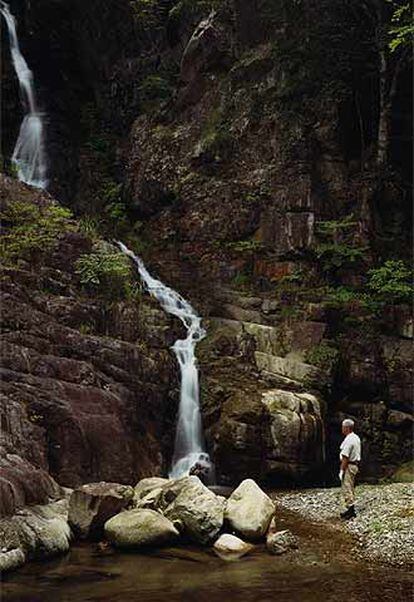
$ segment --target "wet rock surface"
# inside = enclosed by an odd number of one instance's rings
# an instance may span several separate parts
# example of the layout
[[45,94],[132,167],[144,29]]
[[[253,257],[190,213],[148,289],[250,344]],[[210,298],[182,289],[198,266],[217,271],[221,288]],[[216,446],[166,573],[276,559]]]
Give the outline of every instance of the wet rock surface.
[[68,499],[64,499],[47,505],[26,507],[20,510],[13,516],[4,517],[0,519],[0,538],[1,544],[0,565],[4,571],[17,568],[29,560],[41,560],[51,558],[65,553],[69,550],[72,534],[67,521],[68,511]]
[[75,489],[72,493],[69,500],[69,508],[68,521],[76,536],[86,539],[99,539],[103,536],[104,526],[108,519],[117,514],[129,506],[132,502],[134,494],[133,488],[115,483],[100,482],[96,483],[87,484]]
[[222,534],[216,541],[213,547],[216,554],[222,559],[231,561],[236,560],[247,554],[253,550],[254,546],[231,534]]
[[278,531],[272,532],[267,535],[266,542],[266,547],[269,552],[273,555],[279,555],[284,554],[288,552],[293,549],[298,549],[298,542],[296,537],[288,530],[284,530],[282,531]]
[[226,502],[225,519],[232,528],[243,537],[253,541],[261,539],[266,533],[275,511],[275,507],[272,501],[260,488],[252,479],[246,479],[236,488]]
[[107,521],[105,525],[105,534],[109,541],[117,547],[126,548],[131,548],[171,544],[174,540],[178,538],[179,533],[172,522],[158,512],[148,509],[132,509],[117,515]]
[[[211,492],[196,476],[190,476],[176,481],[174,487],[176,489],[173,500],[164,510],[165,515],[172,521],[177,521],[183,533],[191,539],[199,543],[205,544],[213,540],[222,528],[224,517],[225,500]],[[167,489],[163,494],[165,500],[169,498],[171,491]]]

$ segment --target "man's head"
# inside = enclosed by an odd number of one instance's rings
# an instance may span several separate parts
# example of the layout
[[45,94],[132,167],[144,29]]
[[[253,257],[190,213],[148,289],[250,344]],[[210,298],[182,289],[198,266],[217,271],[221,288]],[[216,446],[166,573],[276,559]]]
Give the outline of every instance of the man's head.
[[354,421],[351,419],[344,419],[342,423],[342,432],[344,435],[348,435],[349,433],[353,432],[354,428]]

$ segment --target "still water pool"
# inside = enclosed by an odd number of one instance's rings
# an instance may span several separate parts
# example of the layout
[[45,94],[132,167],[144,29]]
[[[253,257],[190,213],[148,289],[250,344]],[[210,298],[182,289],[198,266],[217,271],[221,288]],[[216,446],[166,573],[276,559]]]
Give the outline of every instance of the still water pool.
[[300,546],[298,550],[282,556],[272,557],[259,545],[253,554],[235,562],[223,562],[209,550],[189,547],[163,549],[150,554],[120,553],[88,545],[75,546],[66,557],[48,562],[29,564],[4,578],[0,588],[1,602],[264,602],[272,601],[285,602],[410,602],[414,597],[414,576],[411,572],[372,565],[359,561],[352,551],[352,542],[343,535],[316,525],[309,524],[285,512],[279,519],[280,528],[291,528],[299,537]]

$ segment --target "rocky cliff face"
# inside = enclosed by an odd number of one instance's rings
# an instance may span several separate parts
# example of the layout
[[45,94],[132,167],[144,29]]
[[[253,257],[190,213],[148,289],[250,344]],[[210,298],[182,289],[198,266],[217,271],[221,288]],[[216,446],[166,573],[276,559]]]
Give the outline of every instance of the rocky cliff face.
[[[341,418],[354,415],[364,440],[366,479],[389,473],[399,462],[410,457],[413,419],[408,406],[412,324],[409,310],[402,297],[383,297],[373,290],[371,271],[384,261],[404,257],[408,232],[402,224],[402,215],[409,215],[403,183],[405,168],[393,146],[386,174],[378,174],[375,159],[375,114],[369,106],[376,97],[374,88],[366,89],[366,79],[372,78],[370,49],[363,62],[357,57],[366,50],[360,15],[347,12],[342,3],[304,3],[296,8],[267,3],[226,3],[207,7],[199,2],[199,24],[184,28],[186,43],[181,56],[178,86],[161,111],[138,118],[133,125],[128,156],[125,195],[153,236],[153,257],[169,257],[168,268],[158,267],[165,278],[174,278],[191,298],[198,298],[211,318],[210,354],[203,357],[205,419],[221,477],[228,480],[248,471],[269,479],[315,477],[324,462],[323,448],[332,467],[336,465]],[[395,107],[396,114],[404,111],[404,90],[407,82],[403,74]],[[175,50],[174,43],[160,46],[161,65]],[[297,395],[312,395],[310,404],[299,400]],[[181,3],[181,25],[188,23]],[[398,136],[398,122],[394,121],[394,133]],[[393,170],[399,164],[400,176]]]
[[[95,257],[91,238],[79,231],[79,226],[65,217],[54,233],[54,201],[47,195],[29,189],[3,176],[1,198],[5,250],[10,263],[16,246],[21,259],[11,267],[3,267],[1,275],[2,288],[1,435],[1,512],[8,513],[24,503],[40,503],[57,494],[55,479],[61,486],[72,487],[87,481],[102,480],[130,483],[139,477],[161,472],[168,467],[177,396],[175,367],[168,348],[174,334],[163,312],[145,298],[107,299],[82,288],[76,266],[79,258]],[[22,214],[34,207],[39,227],[22,221]],[[113,278],[110,283],[112,292],[117,283]]]
[[[328,478],[335,473],[340,419],[353,415],[364,440],[364,478],[381,478],[412,455],[411,361],[412,322],[402,261],[408,257],[410,214],[407,189],[409,146],[400,135],[408,118],[406,92],[410,86],[408,71],[401,72],[392,120],[393,135],[387,167],[378,171],[375,156],[377,128],[378,80],[365,17],[337,1],[292,3],[170,0],[74,3],[44,1],[21,12],[22,34],[40,78],[42,101],[50,116],[49,139],[52,159],[53,189],[68,203],[113,234],[114,221],[164,280],[188,297],[207,319],[209,336],[200,347],[203,416],[208,443],[221,481],[234,482],[247,474],[272,483]],[[143,300],[138,307],[122,298],[109,308],[95,288],[86,296],[73,269],[80,256],[93,251],[91,238],[77,231],[66,233],[39,271],[32,257],[23,270],[7,269],[4,276],[7,346],[4,385],[18,418],[7,417],[5,451],[11,453],[15,431],[22,460],[50,472],[64,486],[101,477],[126,482],[160,469],[167,462],[175,395],[175,367],[166,349],[171,339],[171,326],[162,313]],[[49,81],[41,57],[52,48],[56,49]],[[371,272],[382,268],[392,289],[379,285]],[[45,35],[46,13],[56,24],[56,37]],[[25,448],[26,432],[37,441],[35,456]],[[7,107],[17,100],[9,74]],[[13,183],[3,182],[9,200]]]

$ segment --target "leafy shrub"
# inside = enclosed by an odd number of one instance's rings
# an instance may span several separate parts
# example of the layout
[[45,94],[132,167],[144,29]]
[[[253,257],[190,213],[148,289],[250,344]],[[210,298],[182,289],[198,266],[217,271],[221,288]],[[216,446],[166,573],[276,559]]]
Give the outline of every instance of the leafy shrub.
[[157,0],[133,0],[131,3],[135,18],[144,26],[147,28],[156,25],[158,21],[156,9],[158,4]]
[[349,305],[354,303],[358,301],[359,297],[357,292],[348,288],[343,286],[338,287],[334,288],[333,287],[328,289],[325,296],[325,301],[328,306],[335,307],[340,307]]
[[170,97],[173,90],[173,86],[167,78],[157,75],[148,75],[142,82],[139,88],[140,96],[145,105],[151,107],[151,105],[155,100],[160,102],[166,100]]
[[71,221],[72,214],[69,209],[53,204],[46,204],[40,205],[25,201],[18,201],[9,204],[1,211],[0,215],[5,233],[2,238],[1,245],[1,254],[4,260],[9,263],[15,263],[21,260],[27,260],[41,257],[54,247],[62,233],[75,229],[75,223]]
[[105,203],[114,203],[119,202],[121,195],[122,184],[116,182],[109,178],[103,181],[101,187],[100,192]]
[[242,253],[251,252],[255,252],[263,248],[263,242],[252,239],[247,240],[243,240],[231,242],[227,244],[228,248],[234,251]]
[[322,271],[328,275],[333,276],[339,269],[353,267],[358,263],[362,263],[366,254],[367,248],[363,246],[359,245],[355,242],[355,228],[357,224],[352,214],[338,220],[321,221],[316,224],[316,232],[320,242],[315,249],[316,256],[320,260]]
[[223,129],[217,129],[219,130],[210,132],[203,137],[198,147],[197,151],[199,154],[206,155],[216,160],[225,160],[229,158],[233,148],[233,138],[228,132]]
[[336,240],[340,235],[347,231],[351,230],[357,226],[357,220],[356,222],[352,213],[339,220],[318,221],[316,225],[316,231],[318,235],[324,236],[328,236]]
[[321,261],[322,271],[330,273],[341,268],[350,267],[355,264],[362,262],[366,253],[366,247],[358,246],[351,246],[344,244],[324,243],[317,246],[316,251],[316,255]]
[[222,2],[222,0],[181,0],[171,8],[168,15],[171,26],[176,26],[184,19],[188,19],[194,15],[207,14],[214,8],[218,8]]
[[325,342],[319,344],[309,349],[305,357],[306,362],[313,365],[330,370],[335,366],[338,360],[339,354],[338,349],[331,345]]
[[119,299],[130,299],[136,297],[139,293],[139,288],[137,284],[133,279],[132,267],[130,262],[126,256],[117,251],[110,245],[102,245],[96,245],[93,252],[81,256],[76,263],[75,271],[79,276],[80,282],[87,292],[95,294],[100,294],[107,299],[113,301]]
[[83,233],[93,241],[96,242],[100,238],[101,234],[102,224],[101,220],[94,216],[85,215],[80,218],[79,222],[79,231]]
[[387,260],[383,265],[377,268],[370,270],[368,274],[369,278],[368,283],[368,288],[384,302],[397,303],[411,303],[413,295],[413,271],[401,260]]
[[247,273],[239,272],[233,277],[232,282],[235,287],[238,287],[243,288],[247,286],[251,283],[251,278]]

